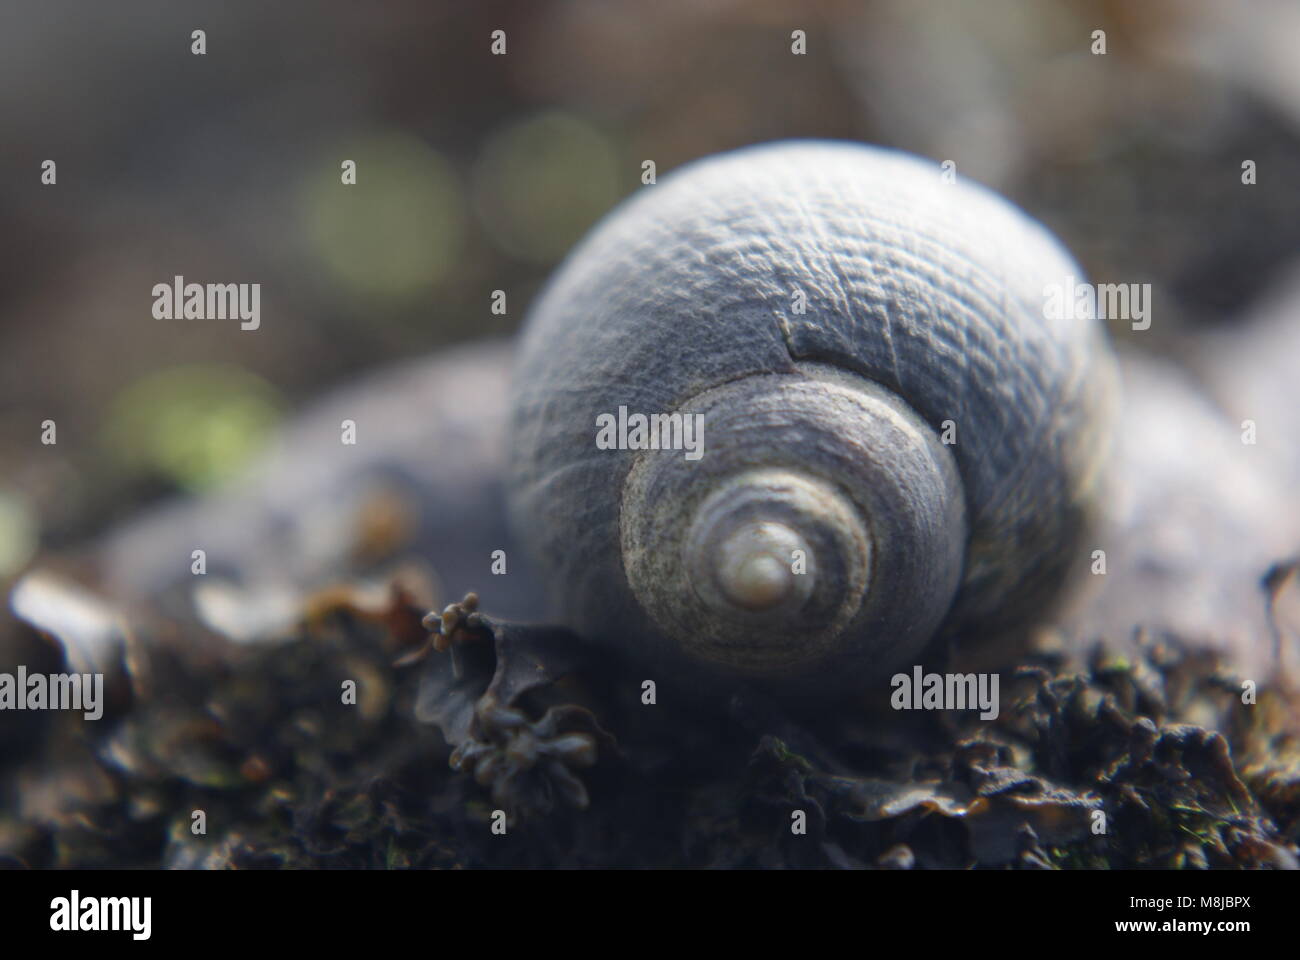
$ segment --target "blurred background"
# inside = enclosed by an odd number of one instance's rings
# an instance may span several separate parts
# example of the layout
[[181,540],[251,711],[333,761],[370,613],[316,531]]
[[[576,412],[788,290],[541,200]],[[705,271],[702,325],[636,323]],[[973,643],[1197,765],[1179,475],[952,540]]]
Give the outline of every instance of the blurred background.
[[[69,546],[167,494],[206,489],[243,465],[280,419],[356,372],[457,341],[511,334],[554,265],[593,222],[640,185],[642,161],[653,160],[660,176],[699,156],[767,140],[795,137],[849,138],[919,152],[1004,193],[1057,232],[1096,282],[1152,283],[1155,321],[1142,346],[1174,350],[1180,329],[1234,323],[1291,266],[1300,246],[1300,5],[1294,2],[957,0],[780,2],[776,0],[560,0],[508,3],[415,0],[298,2],[9,2],[0,13],[0,582],[41,549]],[[151,289],[178,274],[193,282],[261,283],[261,330],[242,333],[236,320],[154,320]],[[58,445],[40,445],[40,423],[56,420]],[[206,30],[207,55],[191,55],[192,30]],[[340,184],[342,161],[357,162],[357,185]],[[57,184],[41,185],[41,162],[57,161]],[[1241,163],[1256,161],[1258,185],[1242,186]],[[490,54],[492,31],[506,31],[507,55]],[[807,55],[791,54],[791,31],[806,31]],[[508,292],[508,314],[490,312],[495,289]],[[1093,55],[1093,30],[1105,30],[1107,54]]]

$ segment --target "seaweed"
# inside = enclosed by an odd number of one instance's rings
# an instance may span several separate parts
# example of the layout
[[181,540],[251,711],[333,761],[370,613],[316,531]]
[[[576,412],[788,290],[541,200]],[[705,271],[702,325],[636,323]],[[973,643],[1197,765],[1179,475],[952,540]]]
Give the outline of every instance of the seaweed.
[[[1282,686],[1262,688],[1249,708],[1216,657],[1167,637],[1143,640],[1136,657],[1098,646],[1082,664],[1068,661],[1043,642],[1007,673],[999,717],[982,722],[975,713],[885,713],[851,701],[819,714],[738,687],[723,699],[646,707],[636,666],[560,627],[511,623],[485,615],[473,595],[433,615],[396,579],[384,597],[339,586],[304,599],[302,619],[289,634],[252,645],[174,623],[132,624],[116,676],[112,710],[97,724],[69,715],[42,715],[40,730],[9,763],[0,822],[0,859],[28,866],[309,867],[633,866],[1060,869],[1147,867],[1294,867],[1300,819],[1300,764],[1293,693]],[[52,650],[40,633],[28,631],[25,642]]]

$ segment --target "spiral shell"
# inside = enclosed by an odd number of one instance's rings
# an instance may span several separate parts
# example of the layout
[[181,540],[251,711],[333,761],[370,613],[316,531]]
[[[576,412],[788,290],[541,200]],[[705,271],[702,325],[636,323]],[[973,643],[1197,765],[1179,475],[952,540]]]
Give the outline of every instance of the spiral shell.
[[[894,152],[837,142],[791,142],[749,148],[691,164],[622,204],[571,253],[531,311],[515,369],[508,490],[515,529],[543,563],[559,615],[578,630],[617,642],[652,660],[687,661],[784,685],[844,686],[915,656],[940,629],[987,630],[1032,618],[1058,588],[1098,499],[1116,390],[1113,358],[1097,321],[1045,315],[1045,287],[1083,274],[1049,233],[989,190],[944,182],[935,164]],[[702,416],[704,456],[693,462],[674,450],[597,449],[596,418],[619,410]]]

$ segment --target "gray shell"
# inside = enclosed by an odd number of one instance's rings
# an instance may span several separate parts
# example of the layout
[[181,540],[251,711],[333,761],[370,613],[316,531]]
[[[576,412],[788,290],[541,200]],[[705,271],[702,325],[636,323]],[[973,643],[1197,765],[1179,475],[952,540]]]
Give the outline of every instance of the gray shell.
[[[619,638],[654,653],[670,643],[647,629],[626,586],[619,554],[620,494],[635,453],[595,449],[596,415],[618,409],[667,413],[708,389],[755,373],[794,373],[803,362],[826,364],[869,378],[896,393],[938,432],[947,419],[956,423],[955,456],[964,487],[970,533],[961,592],[951,623],[1021,620],[1037,612],[1073,562],[1105,457],[1116,384],[1112,357],[1098,321],[1044,317],[1045,286],[1085,277],[1051,234],[989,190],[963,182],[944,184],[937,164],[892,151],[833,142],[788,142],[749,148],[691,164],[622,204],[575,249],[536,303],[526,328],[515,373],[508,489],[515,529],[540,559],[563,616],[580,631]],[[792,309],[797,289],[807,295],[806,313]]]

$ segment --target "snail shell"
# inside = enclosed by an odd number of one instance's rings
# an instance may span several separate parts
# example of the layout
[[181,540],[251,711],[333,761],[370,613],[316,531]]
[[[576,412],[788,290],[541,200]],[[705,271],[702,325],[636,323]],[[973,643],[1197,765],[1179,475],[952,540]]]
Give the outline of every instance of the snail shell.
[[[1060,584],[1097,501],[1115,389],[1114,362],[1098,322],[1044,316],[1044,287],[1083,274],[1053,237],[1011,205],[980,186],[943,183],[935,164],[891,151],[835,142],[789,142],[750,148],[691,164],[614,210],[572,253],[537,302],[525,328],[515,374],[507,487],[515,528],[543,563],[560,615],[575,628],[658,660],[684,660],[785,688],[838,689],[917,656],[939,629],[985,630],[1034,617]],[[680,450],[601,450],[595,444],[597,417],[620,408],[643,413],[703,415],[703,457],[689,461]]]

